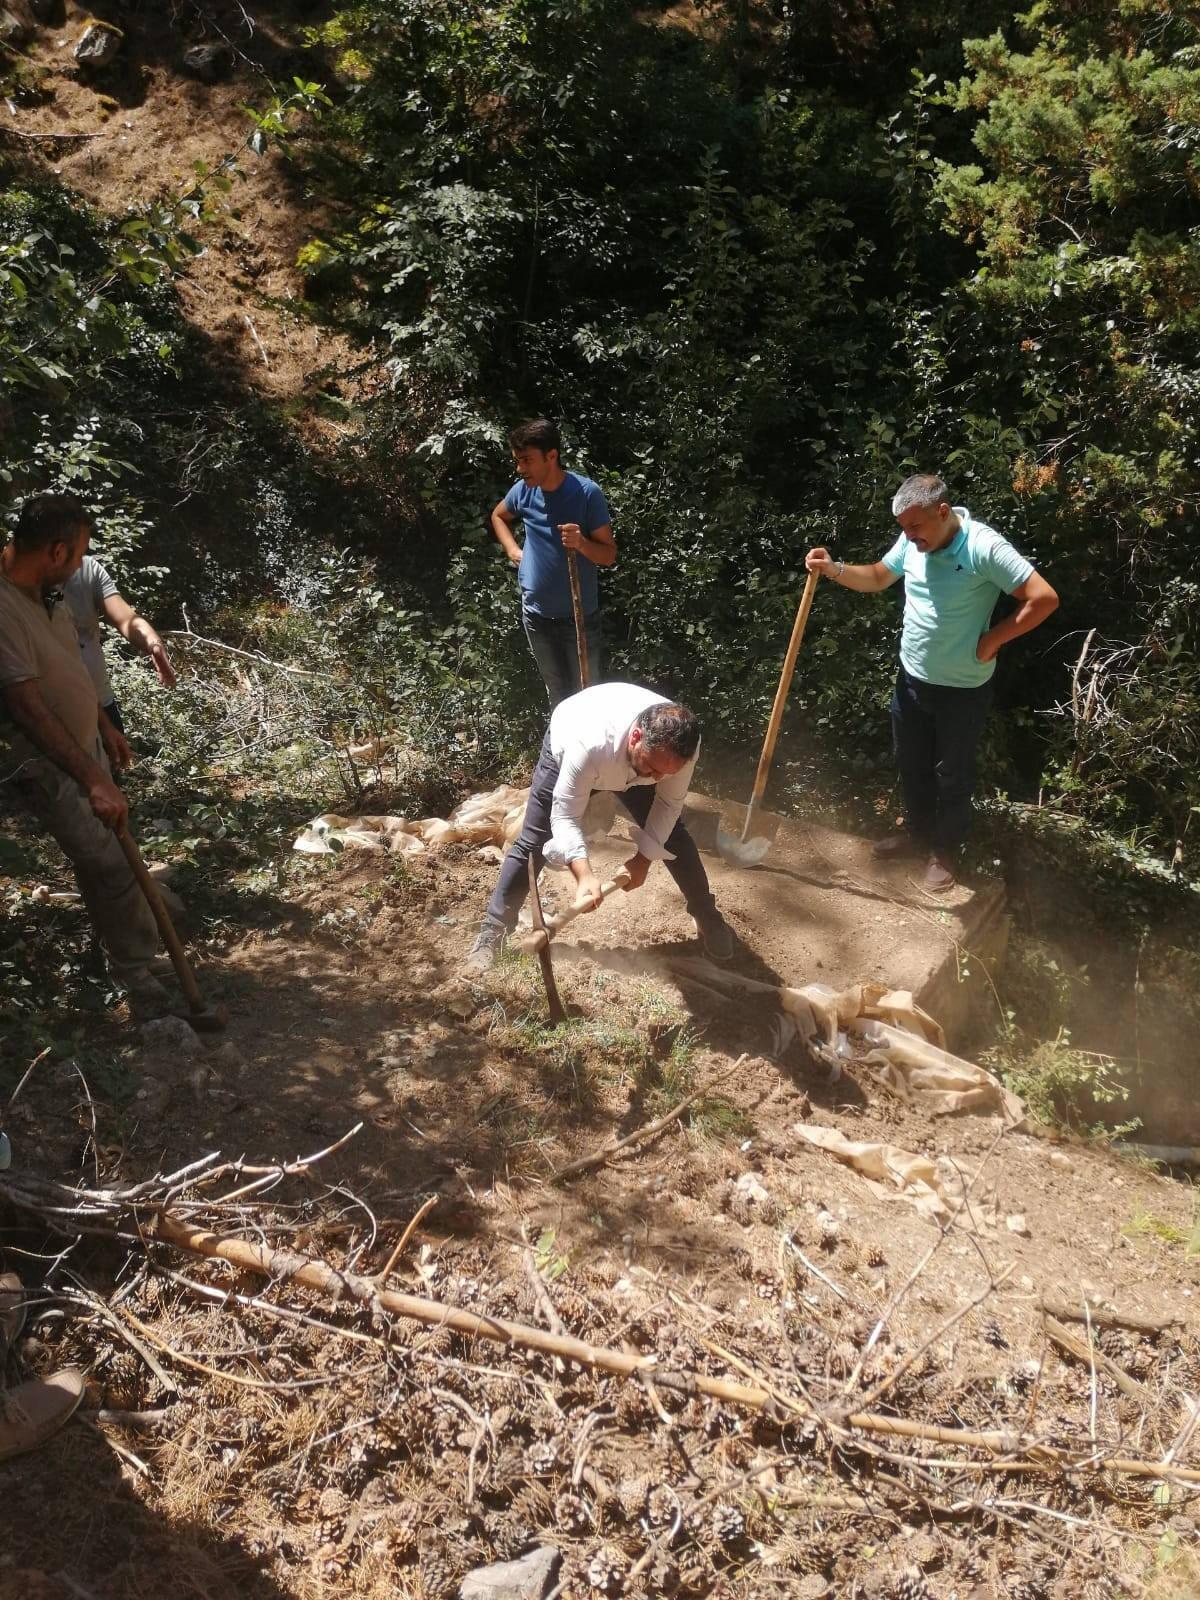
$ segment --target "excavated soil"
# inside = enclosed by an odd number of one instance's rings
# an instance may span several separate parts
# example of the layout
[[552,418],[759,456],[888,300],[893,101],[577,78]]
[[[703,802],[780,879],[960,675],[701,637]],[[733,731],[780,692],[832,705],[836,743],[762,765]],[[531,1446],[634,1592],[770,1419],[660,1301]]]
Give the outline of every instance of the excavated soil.
[[[463,960],[496,866],[455,845],[402,868],[380,855],[319,858],[299,866],[269,925],[211,954],[203,981],[231,1006],[229,1034],[194,1051],[147,1043],[125,1055],[137,1088],[122,1110],[98,1101],[99,1158],[105,1181],[124,1186],[217,1149],[255,1161],[293,1158],[363,1126],[309,1181],[291,1180],[227,1223],[364,1273],[378,1272],[424,1199],[437,1198],[392,1273],[393,1286],[542,1326],[548,1314],[600,1346],[659,1351],[674,1366],[732,1376],[787,1372],[822,1395],[862,1392],[919,1353],[889,1396],[899,1414],[952,1427],[1022,1427],[1033,1417],[1063,1441],[1114,1426],[1130,1452],[1163,1454],[1178,1436],[1184,1397],[1198,1388],[1191,1191],[1091,1145],[1056,1143],[979,1116],[933,1117],[889,1097],[852,1063],[835,1082],[794,1040],[781,1051],[772,1010],[670,976],[673,954],[697,952],[673,887],[662,873],[573,928],[556,959],[572,1027],[547,1029],[536,962],[505,957],[481,983],[463,981]],[[940,1599],[1131,1594],[1160,1540],[1195,1541],[1185,1493],[1122,1483],[1118,1498],[1063,1481],[1055,1497],[1023,1477],[988,1490],[1046,1513],[1004,1512],[984,1532],[901,1499],[791,1511],[784,1487],[756,1497],[743,1475],[782,1450],[812,1485],[861,1480],[865,1458],[718,1406],[628,1397],[629,1385],[401,1323],[377,1352],[378,1320],[289,1289],[169,1256],[144,1279],[120,1251],[80,1260],[82,1282],[120,1284],[179,1393],[165,1396],[103,1318],[34,1321],[23,1359],[35,1371],[75,1358],[92,1374],[87,1413],[41,1453],[0,1468],[0,1491],[23,1531],[11,1546],[25,1596],[37,1572],[55,1595],[450,1595],[467,1569],[548,1542],[565,1553],[562,1594],[933,1595]],[[860,841],[805,830],[778,846],[768,870],[736,873],[709,858],[717,896],[740,937],[732,971],[837,985],[859,977],[908,984],[935,967],[971,896],[932,912],[901,867],[880,876]],[[972,1216],[940,1240],[936,1227],[793,1134],[800,1120],[943,1158],[974,1182]],[[1105,1329],[1098,1346],[1144,1389],[1139,1403],[1046,1342],[1042,1296],[1080,1305],[1083,1298],[1162,1325],[1158,1335]],[[82,1115],[67,1070],[30,1082],[13,1126],[41,1170],[78,1174]],[[704,1097],[651,1144],[571,1183],[551,1185],[555,1169],[662,1114],[691,1087]],[[336,1337],[196,1300],[166,1270],[337,1322]],[[702,1508],[624,1591],[621,1577],[688,1497]],[[912,1276],[873,1355],[864,1340]]]

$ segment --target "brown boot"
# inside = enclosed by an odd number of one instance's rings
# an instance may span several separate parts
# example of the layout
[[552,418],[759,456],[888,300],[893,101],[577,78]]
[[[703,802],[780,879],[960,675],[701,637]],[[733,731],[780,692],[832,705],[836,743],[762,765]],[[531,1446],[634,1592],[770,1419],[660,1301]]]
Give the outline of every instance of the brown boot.
[[0,1366],[2,1366],[8,1352],[15,1343],[23,1328],[26,1316],[26,1307],[21,1281],[15,1273],[0,1274]]
[[951,858],[934,852],[929,857],[922,887],[928,892],[935,893],[944,893],[955,887],[956,879]]
[[84,1374],[77,1369],[68,1367],[46,1378],[30,1380],[10,1389],[0,1390],[0,1460],[30,1451],[44,1444],[66,1423],[81,1401],[85,1386]]

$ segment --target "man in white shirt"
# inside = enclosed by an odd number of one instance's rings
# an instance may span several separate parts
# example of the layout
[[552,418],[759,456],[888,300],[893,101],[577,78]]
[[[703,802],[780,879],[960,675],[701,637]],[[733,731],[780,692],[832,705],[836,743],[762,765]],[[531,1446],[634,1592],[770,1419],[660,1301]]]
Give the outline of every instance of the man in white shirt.
[[532,781],[521,834],[507,854],[469,959],[475,970],[486,970],[515,924],[528,890],[528,860],[566,867],[575,878],[575,907],[591,911],[600,903],[600,881],[590,861],[581,824],[590,796],[597,791],[615,792],[635,822],[636,852],[627,863],[631,890],[641,887],[654,860],[662,860],[683,894],[708,956],[727,961],[734,952],[733,934],[717,909],[699,853],[680,816],[696,763],[700,739],[699,723],[691,712],[648,689],[628,683],[608,683],[588,688],[560,702],[553,712]]

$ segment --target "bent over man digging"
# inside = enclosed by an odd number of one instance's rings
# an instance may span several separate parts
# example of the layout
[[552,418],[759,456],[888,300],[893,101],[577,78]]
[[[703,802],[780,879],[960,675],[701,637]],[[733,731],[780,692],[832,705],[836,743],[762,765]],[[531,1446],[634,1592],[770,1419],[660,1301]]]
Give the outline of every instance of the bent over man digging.
[[96,688],[85,664],[60,590],[86,554],[93,523],[83,505],[72,495],[40,495],[27,500],[20,511],[11,541],[0,554],[0,795],[11,798],[54,836],[72,863],[84,903],[116,977],[144,1013],[158,1009],[168,995],[148,965],[160,948],[156,921],[117,838],[128,823],[128,804],[111,774],[131,761],[129,744],[100,709]]
[[[904,480],[893,498],[892,511],[902,531],[892,548],[873,565],[848,565],[821,546],[808,552],[805,566],[842,586],[863,593],[880,592],[904,577],[905,603],[899,667],[891,707],[894,745],[905,806],[905,829],[875,843],[872,853],[879,859],[926,854],[925,889],[941,893],[954,886],[957,859],[969,829],[978,742],[991,704],[996,655],[1003,646],[1040,625],[1058,606],[1057,592],[1008,541],[961,506],[951,506],[948,488],[939,476],[919,473]],[[1018,600],[1017,610],[993,624],[992,614],[1001,592]]]
[[716,906],[699,853],[680,816],[699,752],[700,732],[695,714],[646,688],[626,683],[609,683],[588,688],[564,700],[554,709],[533,776],[521,834],[508,852],[470,955],[470,964],[475,971],[486,970],[515,923],[528,891],[528,863],[531,856],[539,873],[544,860],[568,868],[575,880],[575,908],[590,911],[601,903],[601,883],[590,861],[581,823],[589,799],[595,791],[614,792],[634,820],[637,851],[626,864],[630,891],[642,886],[653,861],[662,860],[681,891],[709,957],[727,961],[734,951],[733,935]]

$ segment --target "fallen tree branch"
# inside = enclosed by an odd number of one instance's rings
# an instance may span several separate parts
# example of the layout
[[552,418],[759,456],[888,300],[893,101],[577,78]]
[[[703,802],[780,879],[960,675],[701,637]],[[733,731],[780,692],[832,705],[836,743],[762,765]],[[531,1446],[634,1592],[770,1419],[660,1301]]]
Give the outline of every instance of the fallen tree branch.
[[[561,1183],[604,1165],[614,1156],[635,1145],[653,1138],[663,1131],[697,1100],[712,1089],[714,1085],[706,1085],[693,1091],[658,1119],[643,1125],[622,1139],[614,1141],[594,1152],[569,1163],[551,1174],[548,1180],[552,1185]],[[730,1072],[736,1071],[748,1058],[744,1053],[735,1062]],[[722,1074],[722,1081],[728,1074]]]
[[1121,1328],[1149,1335],[1158,1335],[1176,1326],[1184,1326],[1184,1318],[1169,1313],[1160,1318],[1107,1309],[1090,1301],[1071,1302],[1043,1294],[1041,1308],[1045,1314],[1061,1321],[1091,1322],[1096,1325]]
[[1075,1358],[1084,1362],[1092,1362],[1108,1375],[1127,1396],[1146,1406],[1154,1405],[1154,1398],[1150,1391],[1098,1348],[1075,1336],[1052,1317],[1046,1315],[1044,1320],[1047,1334],[1053,1342]]
[[[591,1345],[574,1337],[557,1335],[505,1319],[485,1316],[425,1298],[379,1288],[371,1279],[337,1270],[323,1262],[241,1239],[224,1238],[163,1213],[157,1217],[155,1236],[162,1242],[201,1256],[222,1260],[280,1283],[287,1280],[324,1295],[350,1298],[380,1311],[510,1346],[514,1345],[627,1378],[652,1379],[657,1385],[777,1415],[780,1407],[798,1419],[815,1415],[812,1406],[755,1385],[737,1383],[703,1374],[660,1371],[656,1359]],[[1110,1471],[1136,1477],[1172,1479],[1200,1485],[1200,1469],[1181,1468],[1168,1461],[1150,1461],[1089,1451],[1080,1454],[1001,1430],[983,1432],[855,1411],[836,1420],[847,1429],[938,1443],[962,1449],[979,1449],[1002,1459],[985,1462],[949,1461],[940,1464],[962,1471],[986,1470],[1057,1473]]]

